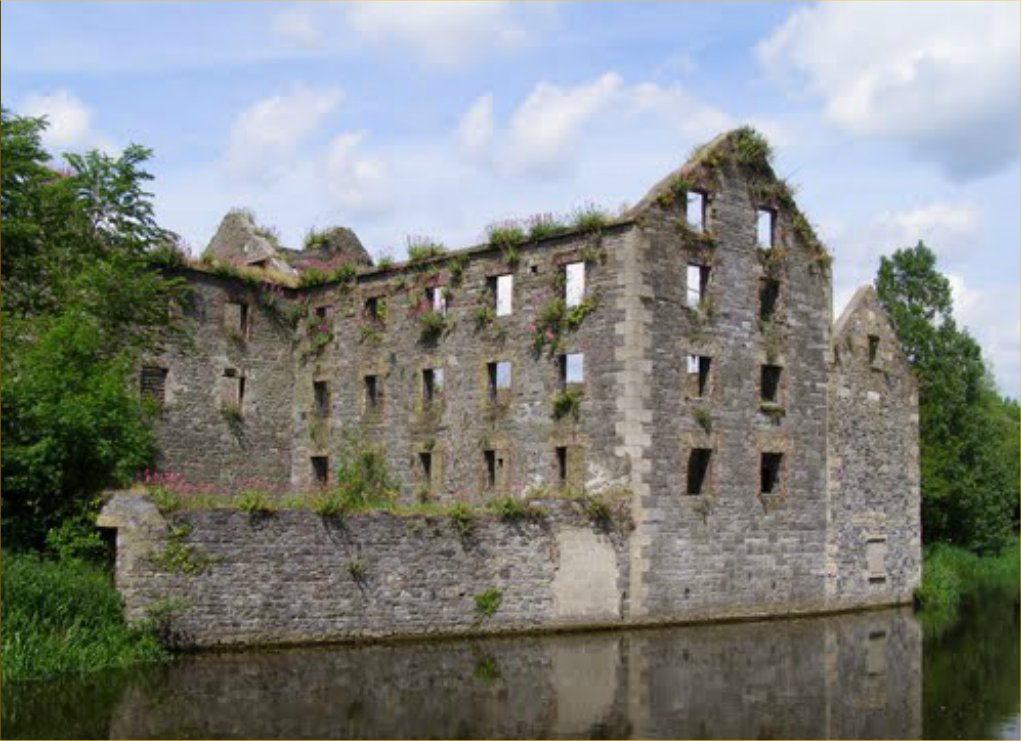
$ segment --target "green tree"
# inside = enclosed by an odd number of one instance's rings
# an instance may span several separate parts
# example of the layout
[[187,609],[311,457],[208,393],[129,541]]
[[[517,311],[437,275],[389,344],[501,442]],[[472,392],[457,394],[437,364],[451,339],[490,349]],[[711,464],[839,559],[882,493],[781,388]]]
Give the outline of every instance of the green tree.
[[182,284],[153,268],[153,256],[176,238],[156,223],[150,195],[142,187],[151,176],[141,168],[151,152],[133,144],[116,157],[94,152],[65,155],[66,166],[58,168],[40,144],[46,120],[13,116],[2,108],[0,123],[3,169],[0,185],[0,237],[3,243],[2,432],[2,526],[5,545],[41,547],[47,531],[82,511],[104,486],[122,483],[151,458],[150,409],[139,397],[133,371],[141,353],[156,350],[172,329],[171,307],[183,297]]
[[952,542],[982,552],[999,549],[1015,524],[1018,498],[1018,405],[998,396],[976,340],[955,324],[949,281],[937,271],[935,255],[921,242],[914,248],[897,250],[891,258],[882,257],[875,287],[919,380],[920,445],[923,531],[926,542]]

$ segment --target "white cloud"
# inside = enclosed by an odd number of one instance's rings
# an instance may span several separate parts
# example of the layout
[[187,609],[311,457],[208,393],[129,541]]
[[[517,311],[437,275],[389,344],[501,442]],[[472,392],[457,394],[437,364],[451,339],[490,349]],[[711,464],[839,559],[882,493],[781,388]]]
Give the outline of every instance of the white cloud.
[[955,317],[959,325],[968,329],[982,347],[984,358],[991,363],[996,380],[1001,392],[1016,396],[1019,373],[1021,369],[1021,326],[1016,319],[1020,309],[1016,286],[991,286],[980,289],[969,286],[964,277],[956,273],[948,273],[947,277],[951,286]]
[[592,117],[607,107],[622,85],[620,76],[611,72],[603,75],[592,83],[565,89],[547,82],[540,82],[512,115],[508,132],[507,163],[512,170],[531,172],[542,174],[561,169],[575,151],[576,143],[581,130]]
[[279,12],[272,19],[272,29],[274,34],[300,47],[316,47],[320,45],[323,39],[322,32],[305,8],[298,6],[293,6]]
[[883,137],[902,142],[918,156],[938,163],[955,179],[986,175],[1010,164],[1018,157],[1019,77],[1017,73],[1019,9],[1018,3],[825,3],[799,9],[756,48],[759,60],[770,70],[793,81],[800,88],[823,100],[826,118],[839,127],[855,135]]
[[457,142],[460,153],[467,159],[471,161],[485,161],[489,155],[494,132],[493,115],[493,97],[490,93],[481,96],[474,101],[462,118],[458,126],[456,134]]
[[378,2],[356,3],[349,6],[348,17],[351,27],[369,43],[387,48],[399,45],[427,63],[439,66],[451,67],[472,61],[488,53],[520,47],[531,36],[514,16],[511,2],[419,2]]
[[366,136],[366,131],[342,133],[332,139],[327,150],[324,169],[324,181],[327,189],[337,203],[354,213],[367,214],[382,212],[389,204],[389,197],[386,167],[380,158],[360,153],[361,145]]
[[636,84],[626,92],[625,109],[637,113],[651,113],[670,124],[681,136],[692,138],[708,138],[734,125],[734,119],[722,111],[698,100],[689,94],[679,85],[663,86],[648,82]]
[[977,204],[966,202],[937,201],[897,212],[884,212],[878,219],[877,230],[887,245],[913,246],[919,241],[923,241],[942,258],[949,259],[972,253],[976,245],[976,236],[982,231],[982,210]]
[[269,179],[278,178],[288,165],[287,160],[293,156],[299,145],[341,101],[342,93],[337,87],[318,91],[298,84],[288,93],[259,100],[237,115],[231,129],[225,160],[228,172],[237,177],[258,177]]
[[49,150],[64,150],[89,147],[112,148],[109,142],[91,128],[93,115],[91,110],[78,98],[63,89],[49,94],[33,95],[28,96],[19,107],[21,114],[32,117],[47,117],[48,125],[42,136],[43,145]]

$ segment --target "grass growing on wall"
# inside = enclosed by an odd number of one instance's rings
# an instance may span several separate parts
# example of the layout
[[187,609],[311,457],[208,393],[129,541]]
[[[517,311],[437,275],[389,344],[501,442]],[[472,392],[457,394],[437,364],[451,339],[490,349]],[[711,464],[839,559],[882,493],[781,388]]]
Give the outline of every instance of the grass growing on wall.
[[915,592],[915,600],[920,608],[923,625],[928,635],[940,634],[957,622],[962,604],[965,600],[985,591],[995,591],[1012,595],[1016,598],[1021,588],[1021,566],[1019,562],[1019,541],[1016,535],[999,553],[982,557],[963,548],[939,542],[924,550],[922,583]]
[[3,556],[2,589],[2,671],[4,680],[42,679],[63,674],[80,673],[164,660],[168,655],[148,629],[129,627],[123,620],[119,595],[111,583],[108,574],[99,566],[79,561],[50,561],[34,555],[4,552]]

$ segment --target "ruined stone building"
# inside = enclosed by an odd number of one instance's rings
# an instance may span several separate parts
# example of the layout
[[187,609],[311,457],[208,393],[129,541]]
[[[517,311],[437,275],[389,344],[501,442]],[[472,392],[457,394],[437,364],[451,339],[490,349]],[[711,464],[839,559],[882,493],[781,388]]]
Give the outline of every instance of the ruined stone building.
[[[403,630],[458,630],[471,622],[471,595],[490,583],[503,589],[506,625],[597,623],[818,611],[908,601],[921,573],[916,382],[873,290],[863,286],[835,323],[832,319],[830,259],[782,181],[775,178],[759,136],[745,129],[720,136],[657,184],[619,219],[579,219],[577,227],[519,241],[498,230],[486,245],[397,264],[374,265],[350,230],[323,234],[314,253],[282,251],[241,212],[227,216],[210,248],[214,267],[179,268],[194,291],[185,316],[192,338],[142,367],[142,387],[163,402],[158,434],[161,469],[231,488],[253,481],[292,489],[328,483],[347,433],[382,443],[406,503],[420,498],[481,503],[494,496],[559,488],[628,491],[633,529],[608,535],[553,517],[554,526],[531,534],[481,531],[489,550],[444,550],[419,534],[397,537],[378,515],[345,530],[365,563],[381,558],[377,598],[394,600],[378,613],[400,623],[410,599],[419,613]],[[206,642],[367,633],[368,613],[337,615],[329,599],[291,593],[289,583],[341,586],[350,554],[336,556],[312,513],[281,513],[277,518],[279,558],[273,590],[247,578],[242,513],[191,513],[194,537],[231,565],[231,583],[263,595],[241,623],[216,604],[213,567],[198,603],[223,618]],[[252,265],[283,276],[305,271],[304,287],[267,287],[244,270],[216,268],[216,264]],[[119,567],[122,590],[160,583],[137,561]],[[302,630],[278,628],[296,602],[315,615]],[[351,266],[316,284],[306,276],[335,269],[342,261]]]

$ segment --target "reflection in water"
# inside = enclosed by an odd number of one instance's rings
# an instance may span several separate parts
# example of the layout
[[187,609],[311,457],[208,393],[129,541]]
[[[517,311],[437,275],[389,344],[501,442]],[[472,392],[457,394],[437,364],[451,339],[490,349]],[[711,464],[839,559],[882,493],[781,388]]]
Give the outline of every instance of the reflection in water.
[[51,684],[4,688],[4,736],[152,738],[359,738],[443,737],[678,738],[919,737],[922,731],[921,631],[908,610],[888,610],[822,618],[550,636],[190,655],[167,666],[129,674],[112,674],[55,687]]

